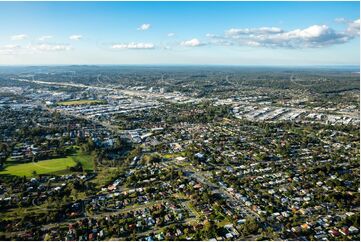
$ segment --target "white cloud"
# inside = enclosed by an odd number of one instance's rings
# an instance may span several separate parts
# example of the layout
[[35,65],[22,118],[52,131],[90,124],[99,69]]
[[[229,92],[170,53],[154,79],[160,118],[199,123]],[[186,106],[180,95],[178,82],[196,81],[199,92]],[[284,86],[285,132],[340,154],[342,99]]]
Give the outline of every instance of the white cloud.
[[233,45],[233,40],[227,37],[220,35],[211,33],[207,33],[206,36],[206,37],[210,39],[209,42],[210,44],[226,46],[230,46]]
[[15,54],[16,50],[20,49],[21,47],[19,45],[15,45],[9,44],[10,45],[6,45],[0,46],[0,54],[10,55]]
[[0,54],[5,54],[10,55],[17,54],[21,55],[26,54],[33,54],[37,52],[49,52],[68,51],[72,49],[73,48],[69,45],[63,44],[30,44],[22,46],[21,45],[17,45],[9,44],[10,45],[6,45],[0,46]]
[[282,33],[283,31],[282,29],[275,27],[263,27],[259,28],[250,28],[252,29],[246,28],[242,29],[232,28],[226,31],[226,35],[233,36],[243,35],[252,34],[267,34]]
[[3,47],[1,48],[8,49],[17,49],[21,46],[20,45],[16,45],[10,44],[8,45],[1,46]]
[[213,38],[217,37],[217,35],[211,33],[207,33],[206,36],[206,37]]
[[333,33],[333,30],[328,27],[329,26],[323,25],[314,25],[304,29],[297,29],[277,36],[283,36],[288,39],[289,38],[301,38],[306,39],[317,38],[324,35],[331,34]]
[[84,37],[81,35],[72,35],[68,37],[70,38],[68,39],[72,40],[76,40],[77,41],[82,39]]
[[190,47],[196,47],[204,45],[204,43],[202,43],[197,39],[195,38],[193,39],[181,42],[180,44],[183,46]]
[[358,20],[348,22],[348,26],[346,30],[346,33],[353,37],[359,36],[360,34],[360,19],[356,19]]
[[53,38],[53,36],[47,35],[46,36],[42,36],[37,40],[41,41],[45,41]]
[[257,47],[261,46],[261,44],[255,41],[249,41],[248,40],[247,45],[253,47]]
[[147,30],[151,28],[151,25],[147,23],[143,24],[137,29],[143,31]]
[[291,31],[273,35],[265,36],[257,36],[253,39],[257,42],[262,46],[271,47],[278,47],[301,48],[313,48],[322,47],[335,44],[344,43],[350,40],[351,36],[344,33],[338,32],[331,28],[326,25],[314,25],[304,29],[296,29]]
[[345,18],[341,17],[340,18],[336,18],[333,20],[337,23],[346,23],[347,21]]
[[167,36],[170,37],[174,37],[175,35],[175,33],[168,33]]
[[113,49],[154,49],[155,47],[153,43],[140,43],[130,42],[132,43],[127,43],[115,44],[110,47]]
[[240,46],[263,47],[276,48],[280,47],[287,48],[318,48],[332,45],[345,43],[358,36],[360,32],[360,19],[353,21],[349,21],[345,20],[347,26],[344,31],[337,31],[326,25],[313,25],[303,29],[295,29],[288,31],[275,27],[247,28],[240,29],[234,28],[226,30],[224,35],[207,34],[207,37],[211,38],[210,44],[219,45],[236,45]]
[[17,40],[15,41],[22,40],[23,40],[27,38],[28,36],[25,34],[21,34],[17,35],[11,36],[11,40]]
[[52,52],[53,51],[68,51],[72,49],[70,45],[58,44],[38,44],[36,45],[28,45],[27,48],[28,49],[36,51]]

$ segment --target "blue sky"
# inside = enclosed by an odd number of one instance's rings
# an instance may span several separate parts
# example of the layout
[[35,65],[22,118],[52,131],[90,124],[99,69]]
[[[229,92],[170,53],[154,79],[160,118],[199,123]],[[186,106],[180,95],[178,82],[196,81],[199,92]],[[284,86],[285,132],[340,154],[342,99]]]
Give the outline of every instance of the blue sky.
[[359,2],[50,2],[0,2],[0,65],[19,64],[190,64],[260,65],[298,65],[359,64],[359,10]]

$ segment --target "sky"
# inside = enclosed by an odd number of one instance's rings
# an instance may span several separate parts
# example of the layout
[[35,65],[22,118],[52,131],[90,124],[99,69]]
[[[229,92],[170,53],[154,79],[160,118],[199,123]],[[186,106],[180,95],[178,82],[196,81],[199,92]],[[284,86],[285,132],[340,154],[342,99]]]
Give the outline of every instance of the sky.
[[359,65],[360,57],[360,10],[359,1],[354,2],[0,2],[0,65],[52,65],[75,64],[104,64],[199,65]]

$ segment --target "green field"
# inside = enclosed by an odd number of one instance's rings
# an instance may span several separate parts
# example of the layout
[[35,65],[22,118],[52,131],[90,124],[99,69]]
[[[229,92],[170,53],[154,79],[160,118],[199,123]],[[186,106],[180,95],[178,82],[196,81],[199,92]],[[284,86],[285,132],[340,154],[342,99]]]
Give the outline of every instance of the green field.
[[186,153],[184,152],[179,152],[175,153],[163,154],[163,158],[170,159],[172,159],[180,156],[185,157],[186,155]]
[[0,171],[0,175],[6,174],[18,176],[32,176],[33,170],[38,174],[50,174],[67,170],[67,168],[71,167],[76,165],[76,162],[80,162],[83,166],[83,170],[92,170],[92,155],[75,154],[77,155],[70,156],[63,158],[59,158],[40,161],[33,163],[27,163],[10,165],[6,166],[4,170]]
[[91,155],[81,154],[79,151],[76,155],[70,156],[68,156],[74,160],[74,162],[80,162],[82,164],[83,170],[87,170],[89,171],[93,170],[93,157]]
[[108,103],[104,100],[68,100],[70,101],[66,101],[58,102],[57,105],[64,106],[68,106],[85,105],[91,105],[104,104]]

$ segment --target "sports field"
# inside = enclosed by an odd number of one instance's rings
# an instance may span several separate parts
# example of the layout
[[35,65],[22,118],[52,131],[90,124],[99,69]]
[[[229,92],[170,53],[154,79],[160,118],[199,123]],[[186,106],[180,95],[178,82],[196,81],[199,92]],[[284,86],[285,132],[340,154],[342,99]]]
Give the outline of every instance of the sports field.
[[85,105],[93,105],[102,104],[106,104],[106,101],[102,100],[70,100],[68,101],[58,102],[57,105],[64,106],[68,106]]
[[69,156],[64,158],[59,158],[40,161],[32,163],[17,164],[13,165],[6,166],[4,170],[0,171],[0,175],[5,174],[13,175],[18,176],[32,176],[33,170],[38,174],[49,174],[64,171],[68,168],[76,165],[76,162],[80,162],[82,165],[84,170],[92,170],[92,157],[89,155],[76,154],[78,155]]

